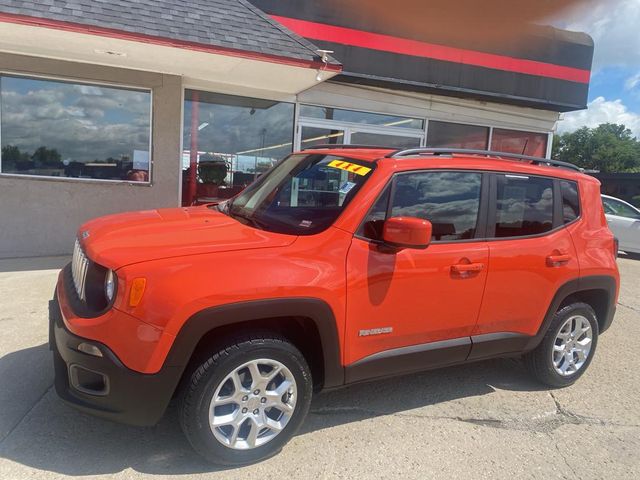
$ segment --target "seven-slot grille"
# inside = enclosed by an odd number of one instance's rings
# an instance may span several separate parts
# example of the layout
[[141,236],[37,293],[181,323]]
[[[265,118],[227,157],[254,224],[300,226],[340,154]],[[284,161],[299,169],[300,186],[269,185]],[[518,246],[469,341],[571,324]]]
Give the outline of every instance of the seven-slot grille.
[[82,250],[80,243],[76,238],[72,260],[72,278],[76,292],[81,300],[85,301],[85,284],[89,263],[88,259]]

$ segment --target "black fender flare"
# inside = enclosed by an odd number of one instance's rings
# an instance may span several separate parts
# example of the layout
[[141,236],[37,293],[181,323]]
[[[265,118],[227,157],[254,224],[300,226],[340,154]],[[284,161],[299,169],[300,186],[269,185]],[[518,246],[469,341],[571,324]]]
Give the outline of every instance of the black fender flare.
[[617,284],[616,279],[612,276],[600,275],[598,276],[588,276],[580,277],[570,280],[562,285],[557,291],[553,298],[542,323],[536,335],[531,338],[525,347],[525,351],[529,351],[538,346],[549,328],[554,315],[558,310],[563,301],[571,295],[585,291],[594,290],[603,290],[607,292],[608,296],[608,303],[605,310],[605,316],[602,320],[600,333],[603,333],[612,323],[616,308],[615,302],[617,295]]
[[175,366],[186,367],[198,343],[207,333],[216,328],[242,322],[281,317],[305,317],[313,321],[319,333],[324,359],[324,379],[323,388],[328,388],[344,385],[344,368],[341,361],[341,351],[336,319],[331,307],[325,302],[316,298],[298,297],[240,302],[206,308],[194,314],[184,323],[176,337],[165,362],[165,366]]

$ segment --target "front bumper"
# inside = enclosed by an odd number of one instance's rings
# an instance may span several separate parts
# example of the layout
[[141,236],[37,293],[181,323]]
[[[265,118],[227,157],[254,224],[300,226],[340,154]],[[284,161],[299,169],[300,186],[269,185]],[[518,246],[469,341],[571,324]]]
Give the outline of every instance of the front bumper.
[[[118,422],[141,426],[150,426],[156,424],[163,415],[180,379],[184,367],[165,366],[157,374],[143,374],[128,369],[107,346],[98,342],[79,337],[69,332],[64,323],[56,294],[49,304],[49,346],[52,351],[55,370],[55,388],[58,395],[69,404],[82,411]],[[102,357],[79,351],[78,347],[82,342],[98,348]]]

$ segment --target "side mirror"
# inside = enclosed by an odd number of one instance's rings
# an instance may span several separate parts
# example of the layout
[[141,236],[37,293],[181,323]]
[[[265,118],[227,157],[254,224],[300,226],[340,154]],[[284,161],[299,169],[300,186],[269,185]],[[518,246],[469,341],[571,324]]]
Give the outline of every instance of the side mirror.
[[393,217],[386,220],[383,227],[383,241],[388,245],[399,248],[404,248],[423,249],[427,248],[431,241],[432,231],[432,225],[430,221],[412,217]]

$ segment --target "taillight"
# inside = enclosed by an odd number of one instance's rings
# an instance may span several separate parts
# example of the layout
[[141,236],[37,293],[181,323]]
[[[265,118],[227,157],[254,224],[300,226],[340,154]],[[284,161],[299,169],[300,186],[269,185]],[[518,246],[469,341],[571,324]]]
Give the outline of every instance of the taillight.
[[614,236],[613,242],[614,254],[614,258],[618,259],[619,241],[616,237],[615,238]]

